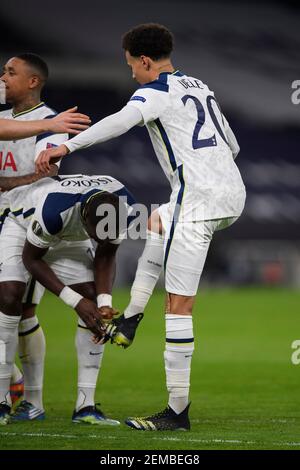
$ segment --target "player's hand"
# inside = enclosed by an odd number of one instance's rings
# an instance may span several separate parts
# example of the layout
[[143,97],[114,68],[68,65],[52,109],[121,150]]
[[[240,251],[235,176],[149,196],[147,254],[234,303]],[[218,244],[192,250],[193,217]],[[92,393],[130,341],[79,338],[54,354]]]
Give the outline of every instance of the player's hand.
[[50,132],[57,133],[63,133],[78,134],[82,131],[87,129],[91,123],[89,116],[77,112],[77,106],[69,109],[59,114],[55,117],[48,120],[47,126]]
[[114,316],[118,315],[120,312],[111,307],[107,306],[103,306],[99,308],[99,311],[101,315],[103,322],[106,323],[110,322]]
[[96,304],[89,299],[83,298],[78,304],[75,309],[78,315],[83,321],[86,325],[97,337],[102,338],[105,333],[106,325],[102,321],[102,317],[98,308]]
[[55,147],[45,150],[41,152],[36,160],[35,165],[36,173],[39,174],[47,174],[50,170],[50,162],[54,163],[59,160],[63,157],[69,153],[68,148],[64,145],[62,144],[57,147]]
[[106,333],[107,329],[111,323],[111,319],[112,320],[114,316],[119,315],[120,312],[111,307],[106,306],[102,306],[104,307],[99,308],[99,310],[102,316],[103,321],[105,325],[105,334],[100,337],[96,334],[92,339],[92,341],[96,344],[103,344],[112,338],[107,334]]

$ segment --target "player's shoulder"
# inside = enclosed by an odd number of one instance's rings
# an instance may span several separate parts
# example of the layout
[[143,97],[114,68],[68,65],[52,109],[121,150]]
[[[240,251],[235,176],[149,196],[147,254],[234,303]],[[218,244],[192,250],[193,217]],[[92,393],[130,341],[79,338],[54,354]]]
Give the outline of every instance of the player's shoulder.
[[1,111],[0,112],[0,118],[12,118],[13,115],[12,108],[9,109]]
[[61,231],[62,225],[61,213],[76,203],[76,195],[66,193],[65,189],[60,187],[59,181],[59,177],[46,177],[31,185],[28,197],[36,209],[35,216],[39,222],[46,230],[49,234],[54,235]]
[[42,119],[51,118],[57,115],[57,111],[46,104],[47,103],[41,102],[36,108],[32,109],[31,113],[34,114],[37,119]]
[[145,103],[155,108],[161,109],[162,106],[166,106],[169,101],[169,89],[168,76],[165,74],[160,74],[157,79],[142,85],[137,89],[130,99],[131,103],[132,101],[138,102]]
[[63,229],[64,219],[63,213],[75,206],[78,201],[79,197],[78,193],[62,192],[50,192],[45,197],[40,205],[38,212],[42,221],[44,226],[49,234],[53,235],[57,235]]
[[[57,114],[56,110],[50,107],[45,103],[41,103],[41,106],[37,108],[29,115],[28,119],[38,119],[36,120],[50,119],[56,116]],[[36,144],[43,141],[42,145],[44,145],[44,140],[51,137],[52,141],[47,142],[47,148],[53,147],[53,144],[57,145],[67,140],[68,140],[68,134],[56,134],[50,131],[51,132],[47,132],[37,135],[35,139]],[[53,138],[57,139],[54,142],[53,139]]]
[[168,79],[170,74],[166,72],[162,72],[164,73],[159,74],[158,78],[155,80],[144,84],[139,87],[138,90],[155,90],[168,93],[169,91],[169,86]]

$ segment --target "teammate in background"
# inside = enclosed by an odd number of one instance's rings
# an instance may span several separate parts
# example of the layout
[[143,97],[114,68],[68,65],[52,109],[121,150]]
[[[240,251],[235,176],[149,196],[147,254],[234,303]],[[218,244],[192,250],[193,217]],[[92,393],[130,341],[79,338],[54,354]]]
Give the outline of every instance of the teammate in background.
[[[0,140],[16,140],[36,136],[43,133],[64,133],[77,134],[83,130],[87,129],[91,122],[89,117],[83,114],[77,112],[77,106],[61,113],[53,118],[46,120],[40,120],[24,122],[18,122],[11,119],[6,119],[0,118]],[[6,104],[6,83],[0,79],[0,104]]]
[[[169,394],[168,405],[165,410],[147,417],[126,419],[126,424],[137,430],[190,430],[189,411],[189,394],[191,361],[194,348],[192,313],[195,297],[211,239],[215,231],[233,223],[242,213],[245,201],[245,189],[239,172],[233,158],[238,148],[234,135],[220,109],[213,92],[200,80],[174,69],[170,58],[173,47],[173,36],[166,27],[156,24],[143,24],[124,34],[123,43],[127,62],[132,71],[133,78],[141,85],[121,111],[104,119],[79,135],[55,149],[50,149],[41,153],[36,164],[37,171],[46,171],[52,158],[62,157],[75,150],[99,143],[120,135],[136,125],[146,125],[156,154],[172,188],[170,202],[161,208],[159,214],[164,230],[164,252],[165,284],[168,297],[168,310],[166,314],[166,344],[164,353],[167,387]],[[142,317],[137,313],[129,319],[123,318],[123,332],[125,323],[132,333]]]
[[[76,134],[88,128],[88,127],[91,122],[89,117],[83,114],[77,112],[77,105],[71,109],[67,110],[52,118],[24,122],[11,119],[0,119],[0,140],[13,140],[22,139],[39,135],[45,133],[65,133]],[[14,365],[10,390],[13,405],[17,406],[24,394],[24,379],[22,374],[16,365]],[[2,99],[0,101],[2,104],[6,104],[6,92],[5,83],[0,80],[0,94]],[[2,165],[2,154],[1,156],[1,167]]]
[[22,122],[11,119],[6,119],[0,118],[0,140],[4,141],[9,140],[25,139],[26,138],[36,136],[40,134],[48,133],[61,134],[59,133],[77,134],[88,128],[91,122],[89,117],[83,114],[77,112],[77,106],[61,113],[54,117],[46,120],[44,119],[33,121]]
[[[20,138],[25,132],[32,136],[34,129],[39,135],[35,137],[30,137],[22,140],[4,141],[0,142],[0,217],[0,231],[3,222],[9,211],[7,196],[10,190],[18,186],[31,184],[45,175],[35,175],[34,168],[35,158],[41,150],[51,146],[57,146],[67,138],[67,134],[54,134],[48,130],[57,129],[61,132],[63,127],[68,127],[76,132],[88,124],[88,118],[75,113],[75,118],[83,122],[78,124],[72,115],[73,109],[59,117],[54,111],[41,101],[41,93],[48,77],[48,68],[46,63],[39,57],[33,54],[22,54],[8,60],[4,67],[0,82],[5,85],[6,102],[12,105],[11,109],[0,112],[0,119],[6,123],[5,137],[7,137],[7,130],[14,133],[14,138]],[[35,419],[36,413],[31,411],[35,409],[43,410],[42,393],[45,347],[45,338],[35,313],[35,307],[39,302],[45,290],[31,279],[24,297],[23,310],[23,316],[19,326],[19,352],[25,380],[25,400],[28,405],[28,413],[24,412],[19,416],[25,419]],[[15,366],[12,378],[12,399],[16,398],[20,392],[23,377]],[[50,169],[47,175],[56,175],[59,168],[54,163]],[[45,128],[47,132],[40,132]]]
[[[17,341],[17,331],[21,316],[21,303],[29,273],[47,288],[76,310],[79,320],[76,341],[78,364],[78,397],[72,419],[74,423],[107,424],[114,425],[120,423],[105,417],[101,411],[95,407],[94,396],[98,374],[105,346],[91,342],[93,335],[101,336],[104,330],[100,320],[104,318],[110,319],[115,312],[112,308],[112,287],[115,275],[115,258],[118,247],[127,231],[127,225],[122,226],[118,223],[120,210],[125,210],[122,219],[127,222],[134,199],[120,182],[108,176],[75,176],[73,177],[58,177],[54,180],[47,178],[32,185],[29,192],[23,187],[12,190],[9,195],[11,211],[5,221],[0,239],[0,260],[2,268],[0,275],[0,344],[6,345],[2,351],[4,360],[0,365],[0,423],[5,424],[18,420],[18,410],[10,416],[10,406],[8,388]],[[38,419],[44,418],[44,411],[36,408],[30,412]],[[93,260],[91,237],[97,242],[97,249]],[[107,230],[107,219],[103,215],[113,209]],[[126,198],[125,202],[120,204],[120,198]],[[25,216],[32,214],[32,220]]]
[[[52,118],[26,122],[16,121],[12,119],[0,119],[0,140],[22,139],[49,132],[56,133],[64,133],[77,134],[83,130],[87,129],[91,122],[89,117],[83,114],[76,112],[78,107],[74,107]],[[24,382],[23,375],[15,364],[14,367],[10,390],[12,402],[16,406],[22,398],[24,394]],[[5,90],[5,86],[4,82],[0,82],[0,84],[4,84],[4,92]]]

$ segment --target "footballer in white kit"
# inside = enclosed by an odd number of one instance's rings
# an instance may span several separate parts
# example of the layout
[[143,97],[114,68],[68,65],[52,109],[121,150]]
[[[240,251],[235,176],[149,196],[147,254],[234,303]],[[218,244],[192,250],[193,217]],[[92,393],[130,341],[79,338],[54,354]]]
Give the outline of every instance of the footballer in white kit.
[[[61,134],[45,133],[40,135],[18,140],[10,141],[4,141],[0,142],[0,176],[19,176],[35,172],[35,159],[38,155],[40,151],[53,146],[56,146],[65,141],[67,134]],[[11,119],[21,121],[29,121],[53,118],[57,113],[43,102],[41,102],[31,109],[15,114],[12,109],[6,110],[0,112],[0,118],[5,119]]]
[[[92,340],[93,333],[101,338],[104,332],[103,319],[110,320],[116,312],[112,308],[112,298],[111,293],[115,275],[115,257],[118,246],[126,236],[127,229],[134,219],[133,206],[135,200],[123,184],[109,176],[97,176],[73,175],[42,179],[28,187],[24,186],[11,190],[7,197],[11,211],[4,221],[0,241],[0,265],[1,310],[6,312],[5,322],[0,329],[0,346],[4,341],[5,347],[3,351],[4,363],[0,362],[0,399],[5,403],[6,392],[16,347],[18,323],[20,321],[19,306],[30,272],[34,278],[59,297],[68,305],[76,310],[79,317],[76,344],[78,363],[78,396],[72,419],[74,423],[118,425],[118,421],[107,418],[94,404],[94,395],[99,371],[103,355],[104,344],[94,344]],[[10,417],[7,409],[3,409],[2,425],[14,420],[14,414]],[[113,224],[106,229],[108,223],[105,214],[112,207]],[[31,419],[44,419],[44,410],[34,409],[35,415]],[[123,210],[121,223],[119,223],[119,214]],[[91,238],[97,243],[95,250]],[[97,225],[103,221],[103,229]],[[99,214],[99,209],[103,208],[103,214]],[[10,405],[2,403],[2,408]]]
[[166,315],[166,346],[164,355],[167,386],[169,394],[168,407],[163,411],[144,418],[128,418],[126,424],[137,430],[159,431],[164,430],[190,430],[189,413],[189,394],[190,368],[194,345],[192,313],[196,293],[209,246],[214,232],[231,224],[242,214],[245,201],[245,188],[240,174],[234,160],[239,150],[236,139],[223,114],[213,92],[200,79],[175,69],[171,61],[173,46],[173,35],[164,25],[152,23],[138,25],[123,35],[122,45],[127,63],[140,86],[132,96],[125,107],[118,112],[101,120],[89,129],[55,149],[44,150],[37,159],[37,169],[43,171],[48,168],[50,161],[74,151],[121,135],[136,125],[146,125],[158,160],[170,183],[172,191],[169,204],[158,210],[164,231],[162,242],[157,236],[155,241],[147,247],[148,239],[140,261],[132,290],[136,311],[126,309],[123,317],[115,320],[115,330],[110,330],[116,343],[128,346],[132,341],[143,311],[161,268],[160,260],[164,257],[166,291],[168,295],[168,307]]
[[[1,283],[0,329],[2,337],[0,347],[5,364],[1,374],[0,397],[0,425],[11,422],[45,418],[42,397],[45,344],[44,335],[34,311],[35,306],[39,301],[44,288],[33,279],[28,284],[27,291],[23,298],[25,305],[21,303],[27,272],[21,281],[5,281]],[[36,154],[40,149],[54,146],[67,136],[55,136],[49,132],[48,126],[44,125],[46,131],[37,137],[3,143],[0,149],[0,168],[2,172],[0,176],[0,187],[2,191],[3,217],[6,217],[5,229],[0,241],[13,280],[18,272],[24,270],[19,254],[23,247],[26,236],[26,230],[21,234],[12,223],[14,220],[7,217],[11,204],[12,208],[11,218],[19,216],[28,224],[32,215],[33,204],[26,210],[24,205],[26,195],[30,194],[31,189],[30,184],[44,176],[34,173],[34,162]],[[4,66],[1,80],[5,87],[7,101],[12,105],[13,109],[3,113],[2,125],[6,118],[11,123],[17,120],[26,124],[46,121],[56,113],[41,101],[41,92],[48,78],[48,67],[41,57],[26,53],[10,58]],[[81,415],[75,414],[74,421],[98,424],[108,421],[100,410],[95,407],[94,395],[102,352],[97,351],[95,357],[88,354],[93,349],[88,332],[80,324],[76,334],[76,345],[78,364],[78,397],[76,405],[76,412],[80,410]],[[84,272],[79,285],[72,286],[85,297],[94,300],[94,283],[81,283],[91,272],[85,265]],[[19,327],[19,353],[24,376],[15,365],[12,373],[11,364],[16,343],[15,327]],[[62,242],[55,255],[61,260],[59,265],[63,270],[63,274],[67,275],[64,260],[68,264],[67,242]],[[81,249],[77,246],[76,255],[72,254],[75,274],[83,263],[81,255],[84,251],[85,260],[86,252],[83,246],[85,242],[81,242]],[[26,185],[17,208],[17,200],[12,198],[12,205],[8,200],[10,195],[9,190],[22,185]],[[13,384],[13,394],[5,394],[10,380]],[[24,385],[24,398],[17,403],[12,400],[21,397],[22,381]],[[47,175],[57,175],[57,167],[53,165]],[[13,416],[11,406],[13,402],[15,406]]]
[[[57,146],[66,140],[67,134],[61,134],[45,133],[37,136],[11,141],[0,141],[0,177],[15,177],[27,175],[35,173],[35,160],[41,150]],[[14,114],[12,109],[0,112],[0,118],[5,119],[13,119],[23,121],[28,121],[53,118],[57,113],[43,102],[36,106],[18,114]],[[0,194],[0,201],[1,215],[7,206],[5,199],[5,192]]]
[[[33,174],[35,171],[35,159],[41,150],[57,146],[65,140],[67,134],[59,134],[45,133],[33,137],[12,141],[4,141],[0,142],[0,176],[5,177],[16,177]],[[53,118],[57,113],[43,102],[33,108],[18,114],[14,114],[12,109],[0,112],[0,117],[6,119],[15,119],[25,121]],[[29,302],[35,304],[39,303],[44,291],[43,287],[33,281],[28,287],[27,292],[24,296],[24,302]],[[3,221],[8,214],[10,204],[8,200],[9,192],[0,193],[0,232],[1,230]],[[26,189],[30,192],[30,186]]]
[[146,125],[158,160],[171,185],[172,191],[169,204],[161,207],[160,214],[165,233],[165,283],[167,292],[185,296],[192,296],[196,294],[209,246],[206,239],[211,239],[214,231],[228,226],[238,218],[243,210],[245,202],[245,188],[239,171],[234,161],[239,149],[236,139],[211,90],[200,80],[176,71],[159,73],[157,79],[142,85],[133,95],[125,107],[118,113],[104,119],[79,135],[66,142],[61,146],[48,152],[49,155],[60,156],[73,151],[104,141],[123,133],[134,125]]
[[[22,256],[25,239],[32,245],[38,248],[49,251],[46,255],[46,259],[66,285],[94,281],[93,258],[94,248],[89,235],[83,222],[82,213],[86,203],[94,196],[106,192],[124,198],[130,214],[135,200],[122,183],[109,176],[100,176],[70,175],[43,179],[33,184],[28,188],[24,186],[11,190],[7,195],[10,211],[4,223],[0,241],[0,261],[1,265],[0,282],[13,281],[27,282],[29,275],[22,261]],[[120,244],[125,233],[118,235],[117,240],[110,240],[111,244]],[[132,220],[128,217],[128,224]]]
[[[18,305],[18,312],[22,312],[22,320],[19,324],[19,340],[18,349],[23,373],[14,365],[11,381],[10,397],[0,397],[0,423],[6,423],[11,400],[16,409],[14,417],[22,420],[33,419],[42,419],[44,415],[42,399],[43,367],[45,352],[45,338],[41,327],[35,314],[35,307],[39,302],[45,289],[33,279],[31,279],[23,296],[23,305]],[[48,77],[48,66],[42,58],[34,54],[25,53],[11,58],[4,64],[0,82],[4,85],[6,102],[10,104],[12,108],[1,113],[1,127],[6,120],[11,125],[16,123],[25,125],[34,122],[50,121],[56,113],[41,100],[41,93]],[[23,139],[13,139],[0,142],[0,221],[1,225],[9,212],[9,205],[7,201],[8,191],[18,186],[29,185],[45,175],[36,175],[34,171],[34,162],[37,152],[41,149],[59,144],[65,136],[57,136],[46,130],[37,137],[30,137]],[[3,289],[7,302],[3,304],[3,293],[0,315],[0,329],[5,330],[6,324],[9,320],[5,314],[9,309],[10,304],[17,301],[13,291],[5,286]],[[57,175],[58,167],[54,163],[47,176]],[[13,314],[17,311],[14,307]]]
[[[172,191],[170,203],[161,207],[159,211],[166,236],[165,243],[166,292],[187,296],[194,296],[197,291],[208,248],[207,243],[204,250],[203,241],[217,229],[224,228],[229,225],[239,217],[243,209],[245,201],[245,190],[241,176],[233,158],[234,137],[225,118],[222,113],[212,91],[199,80],[176,71],[161,73],[156,80],[140,87],[133,95],[127,105],[138,109],[142,115],[158,159],[171,185]],[[214,221],[209,224],[203,221]]]

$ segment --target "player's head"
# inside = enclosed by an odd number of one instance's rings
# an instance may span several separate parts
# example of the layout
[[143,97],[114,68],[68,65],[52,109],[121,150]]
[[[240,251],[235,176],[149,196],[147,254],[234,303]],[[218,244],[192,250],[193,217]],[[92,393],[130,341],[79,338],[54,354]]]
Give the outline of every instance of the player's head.
[[120,229],[119,217],[120,209],[120,199],[115,194],[103,191],[99,191],[88,198],[81,208],[82,221],[85,229],[89,236],[102,246],[118,238]]
[[153,74],[153,69],[159,69],[158,65],[164,64],[169,65],[170,63],[170,58],[173,48],[174,41],[172,33],[164,26],[156,23],[147,23],[138,25],[123,35],[122,42],[122,46],[125,51],[126,59],[128,64],[131,68],[133,77],[141,84],[147,83],[151,78],[151,71]]
[[49,72],[48,71],[48,67],[44,60],[35,54],[29,53],[24,53],[13,57],[8,60],[3,69],[3,73],[1,79],[5,82],[6,90],[6,102],[13,104],[26,99],[34,94],[39,96],[41,91],[47,80]]

